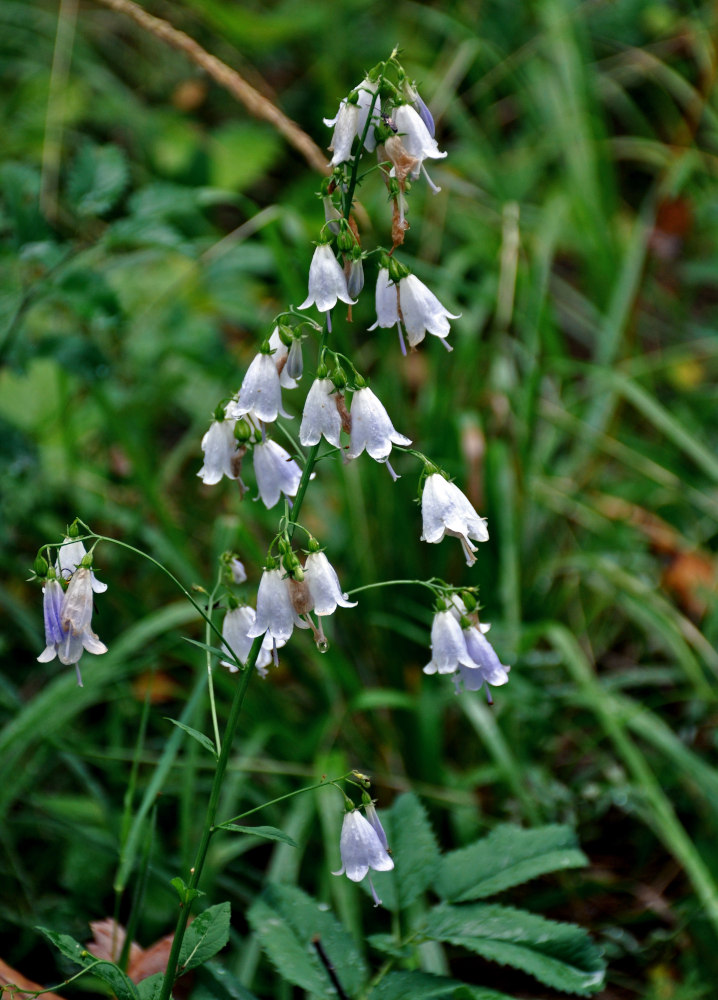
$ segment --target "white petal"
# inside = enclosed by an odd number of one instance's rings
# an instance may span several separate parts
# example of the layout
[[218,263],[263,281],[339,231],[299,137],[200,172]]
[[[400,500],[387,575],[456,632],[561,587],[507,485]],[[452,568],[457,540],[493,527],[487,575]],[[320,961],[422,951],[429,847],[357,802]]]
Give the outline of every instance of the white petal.
[[260,421],[271,422],[277,419],[278,414],[289,417],[282,407],[280,378],[272,355],[260,353],[255,356],[243,380],[233,415],[240,418],[251,411]]
[[465,638],[460,625],[450,610],[435,613],[433,620],[431,634],[432,661],[436,666],[439,673],[454,673],[461,662],[470,667],[473,662],[466,648]]
[[299,437],[302,445],[309,446],[317,444],[323,434],[329,443],[340,448],[341,417],[336,405],[334,386],[330,379],[315,379],[310,389],[305,403]]
[[366,448],[368,455],[378,461],[385,461],[391,452],[392,443],[407,446],[411,444],[411,440],[396,432],[384,407],[369,387],[364,387],[355,392],[352,400],[351,413],[352,424],[351,441],[348,457],[355,458]]
[[378,275],[375,296],[377,319],[375,323],[368,328],[370,332],[378,327],[391,328],[399,322],[399,314],[398,310],[399,300],[399,286],[390,281],[388,268],[381,268]]
[[342,592],[338,578],[336,573],[323,552],[316,552],[308,555],[304,569],[304,578],[308,585],[314,604],[314,611],[319,616],[331,614],[336,610],[337,605],[344,607],[355,607],[357,602],[351,602],[346,594]]
[[248,629],[247,636],[254,638],[267,632],[272,638],[286,642],[291,637],[295,621],[295,614],[286,582],[280,569],[264,570],[259,586],[257,597],[257,610],[254,624]]
[[233,468],[233,458],[237,450],[237,446],[234,434],[235,420],[214,421],[202,439],[201,446],[204,453],[204,464],[197,474],[207,486],[218,483],[224,475],[231,479],[236,479],[237,475]]
[[355,300],[351,299],[348,292],[345,275],[329,244],[321,244],[315,249],[310,268],[308,286],[308,298],[297,308],[304,309],[315,303],[319,311],[324,312],[334,308],[338,298],[348,304],[355,304]]
[[282,447],[271,439],[254,446],[253,453],[254,470],[259,494],[264,504],[269,508],[277,503],[282,492],[289,497],[295,496],[301,479],[301,470],[297,464]]

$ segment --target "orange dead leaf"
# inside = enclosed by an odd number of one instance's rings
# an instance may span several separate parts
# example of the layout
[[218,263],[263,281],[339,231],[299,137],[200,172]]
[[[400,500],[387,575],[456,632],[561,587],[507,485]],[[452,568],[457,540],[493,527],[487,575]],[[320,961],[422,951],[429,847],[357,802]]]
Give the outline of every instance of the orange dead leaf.
[[[9,1000],[33,1000],[36,993],[43,990],[42,986],[28,979],[19,972],[8,965],[0,959],[0,987],[6,988],[4,992]],[[43,992],[42,996],[48,1000],[64,1000],[61,996],[53,992]]]

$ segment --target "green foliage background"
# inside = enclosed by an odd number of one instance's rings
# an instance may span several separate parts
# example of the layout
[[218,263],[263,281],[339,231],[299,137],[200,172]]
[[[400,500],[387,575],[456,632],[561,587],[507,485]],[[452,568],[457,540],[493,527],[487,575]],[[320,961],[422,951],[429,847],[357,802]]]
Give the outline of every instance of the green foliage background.
[[[414,464],[399,460],[397,485],[368,460],[321,469],[304,512],[349,589],[377,579],[441,576],[479,585],[493,643],[514,671],[492,709],[424,674],[432,610],[420,589],[393,587],[362,593],[359,608],[334,615],[325,657],[299,635],[267,682],[254,682],[224,804],[228,816],[320,776],[357,767],[373,775],[381,806],[407,787],[422,795],[444,848],[466,845],[501,822],[574,824],[592,868],[533,884],[507,901],[588,927],[611,963],[606,997],[695,998],[713,996],[718,926],[715,559],[718,468],[716,419],[716,231],[718,224],[715,11],[710,4],[549,0],[473,3],[243,3],[188,0],[147,4],[238,70],[325,147],[338,100],[397,43],[434,113],[446,158],[431,171],[443,192],[432,198],[416,183],[403,258],[456,313],[450,356],[434,340],[404,362],[391,331],[365,332],[374,317],[370,292],[355,310],[351,347],[401,431],[450,472],[488,518],[492,537],[469,572],[455,542],[421,545]],[[235,389],[276,311],[304,299],[311,244],[323,220],[315,176],[296,152],[164,43],[100,5],[64,3],[59,36],[56,2],[5,0],[0,9],[2,163],[0,167],[0,502],[4,668],[0,685],[0,958],[49,983],[54,959],[32,928],[41,923],[85,941],[88,921],[112,913],[119,824],[146,689],[167,700],[151,708],[135,794],[146,821],[159,790],[144,916],[136,934],[145,946],[168,930],[174,905],[169,879],[191,858],[209,782],[208,757],[165,716],[203,730],[202,653],[180,637],[203,638],[199,622],[151,566],[105,545],[96,559],[110,590],[98,603],[96,629],[111,651],[87,664],[83,690],[55,663],[37,664],[43,635],[38,587],[25,582],[36,551],[78,514],[97,530],[145,548],[188,583],[210,584],[223,549],[241,552],[255,587],[274,516],[226,484],[207,490],[197,478],[200,440],[217,400]],[[271,979],[243,913],[267,878],[303,886],[329,902],[354,932],[371,920],[358,892],[328,872],[337,863],[341,803],[325,792],[261,814],[296,840],[300,848],[230,837],[214,843],[205,888],[213,900],[231,898],[235,920],[227,966],[268,995]],[[476,958],[463,978],[521,995],[531,981]],[[368,180],[359,195],[378,232],[364,231],[367,245],[383,241],[390,221],[383,188]],[[216,681],[225,701],[235,680],[222,674]],[[137,821],[134,844],[146,842],[148,824]]]

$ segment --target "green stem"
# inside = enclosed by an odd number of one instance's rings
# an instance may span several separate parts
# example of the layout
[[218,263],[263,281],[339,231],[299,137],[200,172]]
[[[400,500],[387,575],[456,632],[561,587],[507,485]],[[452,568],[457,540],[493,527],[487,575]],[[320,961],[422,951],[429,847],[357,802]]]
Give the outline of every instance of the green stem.
[[336,786],[337,782],[347,779],[352,772],[351,771],[335,779],[325,779],[313,785],[298,789],[268,801],[247,811],[237,815],[218,824],[216,828],[220,828],[228,823],[232,823],[251,815],[268,807],[300,794],[323,787]]
[[[196,889],[202,873],[212,835],[216,828],[214,824],[224,778],[245,695],[262,645],[263,636],[258,636],[253,643],[233,699],[224,735],[224,741],[218,758],[202,835],[191,872],[188,886],[190,890]],[[192,900],[181,903],[170,954],[160,994],[158,1000],[169,1000],[178,969],[179,957],[192,906]]]

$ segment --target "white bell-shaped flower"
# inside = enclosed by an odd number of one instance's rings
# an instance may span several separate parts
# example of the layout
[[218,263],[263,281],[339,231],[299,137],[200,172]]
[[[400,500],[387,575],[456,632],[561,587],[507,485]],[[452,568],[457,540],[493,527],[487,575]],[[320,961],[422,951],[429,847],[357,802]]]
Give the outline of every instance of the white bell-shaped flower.
[[400,322],[399,311],[399,290],[397,285],[390,280],[388,268],[380,268],[378,274],[375,295],[375,301],[377,320],[367,330],[372,331],[378,327],[387,328],[392,327]]
[[334,307],[338,299],[351,306],[357,303],[350,297],[344,272],[329,244],[320,244],[315,249],[310,267],[308,285],[308,296],[298,308],[304,309],[314,304],[320,312],[326,312]]
[[288,418],[292,417],[282,407],[280,378],[275,361],[271,354],[259,353],[253,359],[244,377],[237,399],[229,403],[226,411],[228,417],[237,419],[249,414],[265,423],[275,421],[279,414]]
[[385,462],[391,452],[392,444],[409,446],[412,441],[395,430],[385,408],[370,388],[366,386],[355,391],[351,407],[351,431],[348,457],[352,459],[360,455],[365,448],[370,457],[380,462]]
[[[352,881],[359,882],[368,874],[369,870],[388,871],[394,869],[394,863],[374,828],[358,809],[345,813],[340,840],[341,869],[331,874],[338,875],[346,874]],[[369,878],[373,898],[377,906],[381,903]]]
[[201,446],[204,454],[204,464],[197,474],[207,486],[218,483],[225,476],[230,479],[238,479],[238,469],[235,461],[237,453],[237,443],[234,435],[235,419],[228,419],[220,421],[213,421],[208,430],[202,438]]
[[439,543],[446,534],[458,537],[461,541],[467,564],[471,567],[475,562],[476,546],[472,545],[470,539],[480,542],[487,541],[489,537],[485,519],[480,517],[462,491],[437,472],[428,476],[425,482],[421,500],[423,529],[421,540],[431,543]]
[[[87,553],[84,544],[80,541],[66,537],[58,550],[56,565],[56,575],[64,580],[69,580],[81,564]],[[93,593],[104,593],[107,589],[107,584],[99,581],[91,569],[90,574]]]
[[422,669],[428,674],[438,673],[442,674],[455,673],[461,663],[470,667],[474,664],[467,650],[465,638],[462,627],[450,609],[436,612],[432,621],[431,637],[432,660]]
[[409,155],[418,161],[411,171],[412,179],[416,179],[421,169],[434,193],[440,190],[430,179],[423,165],[425,158],[436,159],[446,157],[447,153],[439,150],[437,142],[430,133],[420,115],[407,103],[394,108],[393,119],[404,146]]
[[264,569],[258,589],[256,619],[248,629],[247,634],[252,639],[266,633],[278,646],[284,644],[291,636],[295,625],[301,628],[309,628],[308,624],[299,617],[294,608],[288,583],[281,568]]
[[335,447],[340,447],[341,416],[336,404],[336,393],[335,388],[331,380],[327,378],[317,378],[313,383],[306,398],[299,435],[300,441],[304,446],[311,446],[319,443],[322,435]]
[[[91,629],[93,602],[92,577],[89,569],[81,566],[72,576],[65,594],[61,612],[61,626],[65,634],[64,640],[57,648],[57,656],[63,664],[77,663],[85,650],[94,654],[106,653],[107,648]],[[78,667],[78,684],[82,684]]]
[[411,274],[399,281],[399,301],[404,325],[410,346],[414,347],[423,340],[426,332],[443,339],[447,337],[450,331],[449,319],[458,319],[460,315],[451,314],[431,291],[415,275]]
[[256,481],[260,498],[267,508],[271,508],[279,501],[281,493],[290,498],[296,495],[301,478],[301,470],[285,449],[271,439],[253,446],[253,461]]
[[373,802],[367,802],[365,808],[366,818],[376,833],[384,849],[388,851],[388,844],[386,835],[375,808]]
[[312,552],[308,555],[304,568],[304,579],[308,586],[312,600],[314,612],[320,616],[333,614],[338,605],[344,607],[355,607],[357,602],[349,601],[347,594],[343,593],[336,573],[323,552]]
[[[352,159],[351,151],[354,138],[362,136],[367,122],[372,101],[377,88],[377,83],[365,78],[356,89],[357,95],[357,102],[343,100],[334,119],[323,119],[325,125],[335,128],[329,148],[334,152],[330,165],[334,166]],[[378,123],[380,114],[380,104],[377,98],[372,111],[372,122],[365,137],[364,146],[370,152],[376,148],[376,139],[373,124]]]
[[[254,609],[248,606],[241,606],[227,611],[224,618],[222,628],[222,634],[225,641],[242,663],[246,664],[254,639],[248,635],[249,630],[255,624],[256,616]],[[266,676],[267,668],[272,661],[272,638],[265,635],[255,666],[262,677]],[[237,672],[239,667],[233,662],[226,659],[219,662],[231,672]],[[277,647],[285,642],[276,642]]]

